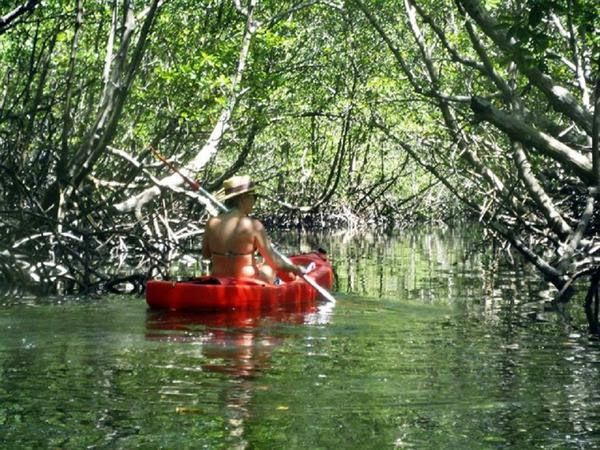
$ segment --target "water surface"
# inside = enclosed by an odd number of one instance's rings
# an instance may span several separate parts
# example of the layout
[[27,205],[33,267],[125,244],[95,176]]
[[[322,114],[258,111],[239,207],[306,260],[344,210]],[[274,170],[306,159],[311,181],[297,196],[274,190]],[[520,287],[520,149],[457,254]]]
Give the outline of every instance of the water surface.
[[[578,307],[568,311],[574,320],[556,312],[548,301],[553,293],[524,263],[503,264],[468,234],[446,229],[407,233],[396,237],[319,237],[319,243],[328,247],[337,273],[336,303],[316,303],[302,310],[279,310],[266,313],[186,314],[148,311],[142,297],[112,296],[80,299],[52,299],[3,298],[0,310],[0,446],[7,448],[51,447],[66,448],[588,448],[600,446],[600,348],[577,323]],[[314,244],[317,238],[303,238],[303,245]]]

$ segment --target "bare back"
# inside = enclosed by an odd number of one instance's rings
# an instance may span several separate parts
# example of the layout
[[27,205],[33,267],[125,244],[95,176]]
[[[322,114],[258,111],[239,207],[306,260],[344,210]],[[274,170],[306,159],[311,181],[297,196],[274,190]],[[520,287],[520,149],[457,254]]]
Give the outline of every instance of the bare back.
[[255,228],[252,219],[246,216],[237,216],[228,213],[210,219],[207,224],[207,231],[208,244],[211,254],[251,254],[256,250],[255,239]]
[[[206,224],[203,246],[203,256],[212,259],[212,274],[216,276],[242,276],[266,278],[259,273],[261,269],[254,257],[254,253],[258,250],[270,264],[273,260],[271,249],[262,224],[258,220],[233,212],[229,212],[212,218]],[[275,275],[265,277],[270,280]]]
[[[215,276],[230,276],[235,277],[242,276],[258,278],[269,283],[274,281],[276,270],[280,269],[302,274],[301,269],[284,261],[272,248],[263,225],[260,221],[246,216],[250,208],[240,209],[231,209],[231,211],[209,219],[205,228],[202,253],[204,257],[212,259],[212,266],[211,273]],[[265,260],[266,264],[259,264],[253,256],[257,250]]]

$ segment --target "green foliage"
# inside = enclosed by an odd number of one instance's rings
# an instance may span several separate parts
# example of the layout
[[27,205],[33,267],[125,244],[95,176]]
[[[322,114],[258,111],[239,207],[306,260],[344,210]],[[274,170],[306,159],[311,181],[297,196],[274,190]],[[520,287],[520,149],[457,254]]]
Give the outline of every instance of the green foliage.
[[600,4],[593,0],[528,0],[520,4],[519,11],[508,11],[500,17],[502,25],[508,29],[508,35],[517,39],[517,48],[527,51],[542,69],[546,69],[547,51],[560,44],[560,36],[553,32],[550,25],[554,17],[566,18],[564,26],[574,26],[577,32],[577,38],[584,42],[587,47],[592,50],[592,59],[600,58],[600,24]]
[[[418,1],[411,21],[404,1],[369,0],[307,4],[290,1],[259,1],[254,16],[257,21],[228,129],[215,151],[194,176],[209,188],[218,189],[222,177],[237,171],[248,172],[261,182],[267,196],[279,202],[262,203],[261,215],[281,224],[403,225],[415,221],[444,219],[462,211],[465,204],[479,215],[482,209],[526,228],[523,216],[543,218],[520,179],[514,163],[510,137],[501,129],[475,119],[469,103],[473,95],[487,99],[495,107],[512,114],[516,98],[523,107],[524,122],[585,153],[587,142],[578,125],[556,107],[515,62],[539,70],[555,84],[572,88],[576,99],[583,98],[582,79],[591,87],[597,80],[599,5],[595,0],[530,0],[517,4],[489,0],[480,2],[504,34],[516,42],[509,50],[495,43],[458,3],[444,0]],[[132,2],[138,22],[124,57],[118,55],[125,31],[123,5],[108,1],[84,2],[80,27],[76,25],[77,3],[58,0],[44,2],[25,19],[8,29],[0,40],[0,203],[12,216],[1,225],[13,242],[33,235],[32,228],[56,237],[66,228],[83,243],[129,219],[115,216],[111,206],[129,198],[169,172],[149,152],[150,143],[179,166],[197,157],[231,98],[248,18],[229,0],[202,1],[176,0],[163,3],[139,49],[144,8],[152,2]],[[569,168],[533,148],[527,148],[532,170],[557,203],[579,212],[582,206],[564,199],[560,184],[567,181],[574,192],[583,192]],[[168,221],[142,217],[159,209],[170,210],[177,224],[189,223],[190,201],[179,193],[170,193],[141,210],[144,233],[169,228]],[[37,239],[23,244],[24,251],[43,253],[44,243]],[[69,255],[69,264],[79,267],[94,259],[84,249],[85,258]],[[69,186],[75,173],[86,163],[89,170],[81,183]],[[112,57],[108,58],[113,13],[117,21]],[[507,190],[495,198],[491,173]],[[557,32],[554,15],[566,31],[575,33],[572,41]],[[578,57],[584,69],[578,79],[570,62]],[[104,72],[115,73],[121,63],[124,73],[109,83]],[[467,20],[480,42],[478,49],[467,32]],[[204,206],[193,203],[192,212],[203,220]],[[100,133],[107,139],[95,148],[97,129],[106,122]],[[144,237],[128,245],[136,249]],[[46,262],[57,259],[50,251]],[[128,153],[128,161],[115,153]],[[104,95],[114,88],[114,97]]]

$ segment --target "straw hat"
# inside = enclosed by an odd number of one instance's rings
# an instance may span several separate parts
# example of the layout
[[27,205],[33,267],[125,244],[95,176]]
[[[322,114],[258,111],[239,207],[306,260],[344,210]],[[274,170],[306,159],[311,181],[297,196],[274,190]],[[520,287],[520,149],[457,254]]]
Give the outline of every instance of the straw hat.
[[220,200],[223,201],[248,192],[255,192],[256,186],[249,176],[243,175],[245,176],[234,176],[224,181],[220,197]]

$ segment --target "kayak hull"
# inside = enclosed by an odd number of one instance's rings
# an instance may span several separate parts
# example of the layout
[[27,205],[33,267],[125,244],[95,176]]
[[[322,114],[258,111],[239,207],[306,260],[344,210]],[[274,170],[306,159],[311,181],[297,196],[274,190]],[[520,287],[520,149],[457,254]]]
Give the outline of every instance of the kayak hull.
[[[225,310],[240,309],[244,310],[259,309],[272,309],[282,305],[292,305],[315,300],[320,295],[305,280],[300,277],[279,285],[273,285],[252,278],[238,277],[222,277],[204,276],[188,281],[179,281],[151,280],[147,282],[146,293],[146,300],[149,307],[153,309],[186,310]],[[305,266],[313,263],[314,267],[307,275],[325,289],[330,290],[333,284],[333,271],[330,263],[324,254],[316,252],[289,257],[294,264]],[[279,274],[282,279],[286,274]]]

